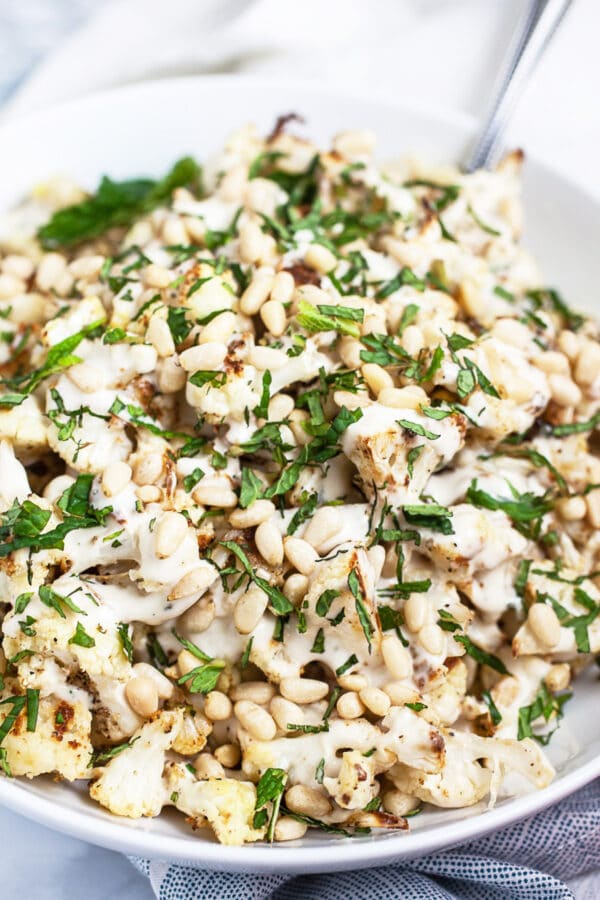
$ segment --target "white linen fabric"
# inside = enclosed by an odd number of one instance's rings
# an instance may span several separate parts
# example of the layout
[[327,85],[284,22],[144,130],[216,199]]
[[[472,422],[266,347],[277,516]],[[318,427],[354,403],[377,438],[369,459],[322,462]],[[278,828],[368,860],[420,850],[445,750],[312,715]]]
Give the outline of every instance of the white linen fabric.
[[[0,115],[17,115],[94,90],[143,79],[197,73],[246,72],[315,80],[387,99],[402,96],[482,115],[493,78],[524,0],[327,0],[108,0],[100,6],[91,0],[22,0],[0,6]],[[501,832],[464,847],[395,866],[331,875],[298,877],[219,874],[147,860],[134,860],[135,866],[149,878],[149,889],[132,880],[116,894],[137,900],[153,894],[160,900],[387,900],[408,896],[416,900],[577,898],[587,900],[600,896],[600,782],[596,782],[549,810]],[[563,170],[600,198],[597,158],[600,117],[596,94],[600,76],[600,56],[595,47],[600,18],[598,0],[578,0],[539,68],[513,119],[508,139]],[[40,896],[40,872],[27,861],[17,836],[26,832],[17,817],[0,810],[0,825],[9,857],[19,854],[24,864],[4,874],[5,896]],[[60,842],[52,843],[53,885],[44,886],[44,899],[61,898],[73,889],[69,862],[76,842],[64,837],[65,856],[60,869]],[[105,897],[108,852],[89,847],[84,899]],[[30,75],[30,65],[42,59]]]

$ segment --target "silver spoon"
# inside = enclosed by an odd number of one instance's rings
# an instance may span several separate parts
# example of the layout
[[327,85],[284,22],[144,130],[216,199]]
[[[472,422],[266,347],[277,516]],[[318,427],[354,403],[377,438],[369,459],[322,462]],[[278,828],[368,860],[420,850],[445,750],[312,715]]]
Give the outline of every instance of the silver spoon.
[[493,166],[501,155],[504,133],[513,110],[532,72],[562,21],[572,0],[528,0],[526,8],[518,24],[499,73],[493,92],[493,99],[483,125],[465,165],[465,170],[471,173],[474,169]]

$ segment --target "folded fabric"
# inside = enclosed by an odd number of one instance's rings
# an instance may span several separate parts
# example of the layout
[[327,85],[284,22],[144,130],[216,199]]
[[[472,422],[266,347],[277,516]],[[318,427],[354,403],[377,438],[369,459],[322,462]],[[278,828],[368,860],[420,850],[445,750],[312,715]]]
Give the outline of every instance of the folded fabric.
[[600,866],[600,778],[557,805],[521,822],[459,848],[415,860],[374,869],[302,876],[221,873],[132,857],[133,864],[147,876],[158,900],[395,900],[400,897],[418,900],[567,900],[585,895],[570,889],[563,879],[577,879]]

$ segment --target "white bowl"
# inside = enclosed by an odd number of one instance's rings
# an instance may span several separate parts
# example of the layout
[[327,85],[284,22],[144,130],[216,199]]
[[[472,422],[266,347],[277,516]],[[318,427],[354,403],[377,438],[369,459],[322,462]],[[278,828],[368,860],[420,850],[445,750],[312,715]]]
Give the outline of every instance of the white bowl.
[[[1,126],[0,210],[6,209],[34,184],[54,174],[67,174],[93,188],[103,172],[115,177],[162,174],[175,159],[189,152],[201,161],[216,150],[233,130],[251,120],[268,133],[277,115],[294,110],[306,118],[306,134],[325,143],[339,130],[365,127],[377,132],[379,157],[388,158],[411,152],[439,162],[463,159],[475,124],[463,114],[432,108],[417,107],[403,101],[393,106],[363,98],[324,91],[300,84],[227,76],[212,76],[141,84],[84,98]],[[120,851],[220,870],[300,873],[359,868],[415,857],[475,838],[539,811],[600,775],[600,717],[593,714],[597,688],[595,673],[589,672],[577,682],[564,722],[550,744],[550,755],[558,770],[556,780],[545,790],[502,801],[490,811],[482,805],[464,810],[427,810],[412,820],[410,834],[384,833],[349,839],[315,834],[290,844],[223,847],[210,838],[208,830],[192,833],[181,816],[170,811],[156,819],[130,820],[115,817],[90,801],[85,790],[43,778],[28,782],[0,778],[0,802],[17,812],[57,830]],[[548,283],[559,287],[570,304],[595,312],[591,297],[600,281],[600,258],[596,240],[600,229],[600,207],[562,176],[531,160],[525,171],[526,241],[542,265]]]

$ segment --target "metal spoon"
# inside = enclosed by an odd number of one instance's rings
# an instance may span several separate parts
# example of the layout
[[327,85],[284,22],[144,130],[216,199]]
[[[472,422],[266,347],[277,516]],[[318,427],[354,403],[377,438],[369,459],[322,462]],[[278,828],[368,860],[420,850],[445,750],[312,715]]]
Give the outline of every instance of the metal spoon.
[[465,171],[470,172],[478,168],[489,167],[496,163],[501,155],[504,133],[513,110],[532,72],[562,21],[572,0],[529,0],[508,49],[493,90],[493,99],[483,125],[465,165]]

